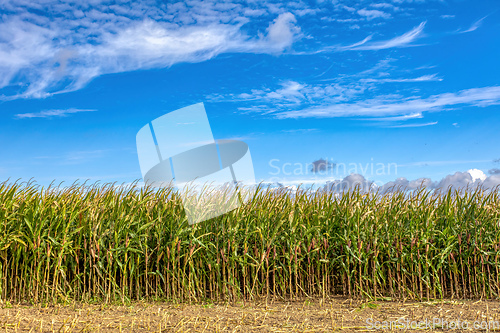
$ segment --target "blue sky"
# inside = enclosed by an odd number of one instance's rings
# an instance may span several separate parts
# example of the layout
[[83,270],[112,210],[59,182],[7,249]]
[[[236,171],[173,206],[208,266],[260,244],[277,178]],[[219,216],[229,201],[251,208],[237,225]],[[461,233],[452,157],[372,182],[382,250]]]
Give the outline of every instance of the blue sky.
[[[352,173],[380,185],[398,179],[398,183],[427,178],[441,185],[483,181],[490,185],[500,184],[499,142],[500,106],[500,4],[497,0],[471,1],[446,0],[326,1],[189,1],[185,2],[69,1],[0,1],[0,142],[0,179],[33,179],[44,185],[52,182],[83,180],[123,183],[142,178],[135,143],[135,135],[141,127],[163,114],[195,103],[204,102],[215,139],[239,138],[250,146],[257,181],[277,181],[288,184],[315,183],[345,179]],[[328,160],[328,169],[314,173],[314,161]]]

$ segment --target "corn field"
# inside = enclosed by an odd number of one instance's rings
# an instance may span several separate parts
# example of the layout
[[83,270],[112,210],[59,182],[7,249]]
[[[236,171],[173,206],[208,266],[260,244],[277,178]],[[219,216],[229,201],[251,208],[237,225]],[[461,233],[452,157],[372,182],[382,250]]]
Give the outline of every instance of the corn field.
[[350,297],[407,299],[456,298],[497,298],[500,294],[500,190],[436,193],[421,189],[410,192],[399,191],[389,194],[350,192],[338,195],[326,192],[299,191],[293,195],[290,191],[259,188],[252,200],[230,213],[191,226],[187,222],[180,199],[172,188],[153,189],[134,186],[117,187],[112,184],[77,184],[64,188],[43,188],[31,183],[0,183],[0,301],[54,302],[72,300],[126,301],[140,299],[154,299],[188,301],[254,299],[264,297],[292,298],[343,295]]

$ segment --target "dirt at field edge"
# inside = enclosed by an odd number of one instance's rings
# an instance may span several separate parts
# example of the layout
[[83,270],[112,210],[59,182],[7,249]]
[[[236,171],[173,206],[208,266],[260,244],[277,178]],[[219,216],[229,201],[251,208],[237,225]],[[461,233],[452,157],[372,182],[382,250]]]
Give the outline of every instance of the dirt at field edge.
[[500,331],[500,301],[469,301],[447,300],[428,302],[412,302],[366,301],[341,298],[334,298],[329,300],[309,299],[286,302],[274,300],[255,302],[221,303],[187,304],[136,302],[129,306],[117,305],[98,305],[74,303],[69,305],[41,306],[33,306],[25,304],[11,305],[4,303],[0,309],[0,332],[332,332],[336,331],[351,332],[384,331],[419,332],[423,330],[431,332],[452,331]]

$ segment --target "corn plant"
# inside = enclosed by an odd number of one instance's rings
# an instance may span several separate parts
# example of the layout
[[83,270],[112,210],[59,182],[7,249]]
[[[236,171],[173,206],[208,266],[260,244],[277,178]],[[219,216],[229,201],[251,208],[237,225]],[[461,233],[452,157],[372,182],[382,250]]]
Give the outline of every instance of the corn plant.
[[250,201],[229,213],[191,226],[187,222],[181,200],[173,188],[155,188],[106,184],[74,184],[68,187],[52,186],[44,188],[33,183],[5,182],[0,185],[0,300],[42,302],[73,300],[127,301],[137,299],[164,299],[184,301],[252,299],[262,297],[292,298],[343,295],[350,297],[425,299],[449,297],[458,298],[497,298],[500,294],[500,201],[498,189],[492,191],[436,192],[420,189],[411,192],[397,191],[388,194],[366,193],[354,190],[338,195],[325,191],[299,190],[293,193],[287,190],[259,187]]

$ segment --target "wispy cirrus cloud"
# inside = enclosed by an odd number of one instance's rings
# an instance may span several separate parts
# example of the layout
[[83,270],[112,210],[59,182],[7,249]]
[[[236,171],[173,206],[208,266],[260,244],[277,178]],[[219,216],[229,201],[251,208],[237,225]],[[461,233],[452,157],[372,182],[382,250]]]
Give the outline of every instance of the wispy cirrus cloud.
[[295,134],[293,135],[300,134],[305,134],[314,132],[318,132],[318,129],[314,128],[306,128],[302,129],[303,128],[299,129],[291,129],[281,130],[282,133]]
[[423,75],[419,77],[413,78],[375,78],[363,79],[360,81],[367,82],[376,82],[384,83],[411,82],[418,82],[437,81],[441,81],[444,79],[437,77],[437,74],[431,74],[429,75]]
[[98,149],[98,150],[77,151],[73,151],[58,155],[47,155],[35,156],[34,159],[36,161],[50,161],[56,164],[60,164],[64,165],[71,164],[76,164],[85,163],[91,160],[94,160],[98,158],[102,158],[109,150]]
[[500,86],[490,86],[492,87],[475,88],[463,90],[457,93],[446,93],[435,95],[425,98],[415,96],[404,98],[401,96],[378,96],[374,98],[353,102],[324,105],[311,106],[298,110],[282,111],[278,110],[274,115],[279,118],[306,118],[310,117],[319,118],[345,117],[352,116],[365,116],[378,117],[376,116],[405,115],[415,113],[444,110],[452,107],[465,106],[471,106],[484,107],[492,105],[500,105]]
[[[331,70],[333,64],[314,77],[318,80],[313,82],[302,80],[289,80],[280,82],[278,87],[272,88],[266,86],[237,94],[217,95],[209,96],[211,100],[238,102],[246,102],[237,108],[243,112],[255,112],[279,118],[317,118],[356,117],[361,120],[377,121],[380,126],[400,126],[396,122],[404,122],[424,118],[425,113],[473,106],[482,107],[500,104],[500,86],[490,86],[466,89],[456,92],[446,92],[426,96],[421,89],[423,83],[444,81],[437,73],[408,76],[410,74],[433,68],[434,66],[418,67],[412,70],[399,70],[392,57],[385,57],[369,68],[356,73],[340,74],[329,78],[319,79]],[[404,44],[418,38],[424,29],[425,21],[420,25],[395,39]],[[436,125],[434,121],[407,124],[401,127],[419,127]],[[369,44],[372,37],[369,36],[352,48]],[[389,45],[401,45],[392,41]],[[390,125],[382,121],[394,123]],[[411,83],[418,83],[417,87]]]
[[256,101],[265,104],[262,109],[258,106],[245,109],[245,107],[238,107],[241,110],[255,111],[265,113],[272,113],[282,108],[295,108],[299,106],[311,103],[315,101],[344,102],[348,101],[363,93],[367,89],[368,85],[355,82],[344,84],[336,83],[316,85],[312,85],[298,82],[292,80],[288,80],[280,83],[280,87],[276,89],[262,88],[264,89],[253,89],[250,93],[246,93],[223,95],[216,95],[208,96],[208,100],[218,101],[245,102]]
[[379,8],[389,9],[397,11],[401,9],[400,8],[390,3],[385,3],[381,2],[383,3],[374,3],[370,4],[370,7]]
[[426,21],[422,22],[416,27],[402,35],[388,40],[378,41],[371,41],[372,37],[373,36],[369,36],[363,40],[359,42],[346,46],[339,47],[339,50],[379,50],[393,48],[407,47],[411,46],[411,43],[421,36],[424,28],[426,24]]
[[[414,42],[423,36],[424,22],[405,33],[387,40],[375,40],[380,33],[373,23],[378,19],[388,19],[407,12],[415,1],[389,2],[366,4],[338,1],[312,6],[305,1],[284,2],[276,1],[240,1],[192,0],[185,2],[158,3],[152,0],[114,4],[96,2],[91,6],[85,3],[68,3],[51,0],[40,2],[0,2],[0,11],[8,13],[0,18],[0,99],[7,100],[22,98],[43,98],[54,94],[79,90],[99,75],[154,68],[165,68],[181,62],[203,62],[224,53],[289,54],[311,54],[354,50],[359,51],[372,51],[415,46]],[[319,23],[332,22],[345,24],[349,28],[373,27],[373,33],[360,41],[349,45],[318,42],[314,47],[305,46],[297,51],[292,50],[300,39],[314,40],[318,38],[301,29],[301,18],[318,16]]]
[[422,113],[418,112],[419,113],[413,113],[405,115],[399,116],[381,117],[361,118],[360,119],[360,120],[364,120],[382,122],[395,122],[411,120],[416,119],[420,119],[424,117]]
[[[151,1],[124,3],[116,6],[97,2],[91,7],[84,3],[71,4],[49,0],[42,3],[30,3],[0,2],[0,10],[8,14],[0,18],[0,99],[7,100],[22,98],[43,98],[53,94],[77,90],[83,87],[95,77],[106,74],[153,68],[164,68],[180,62],[201,62],[226,52],[278,54],[290,47],[302,35],[293,12],[306,10],[306,6],[298,4],[288,9],[280,3],[245,4],[241,3],[220,3],[216,1],[193,1],[190,6],[182,2],[171,3],[166,5]],[[255,17],[253,11],[261,11],[264,18],[260,19],[261,30],[249,35],[242,27]]]
[[26,113],[16,114],[15,117],[19,119],[39,118],[43,118],[64,117],[73,114],[83,112],[94,112],[98,110],[94,109],[84,109],[71,108],[67,109],[62,109],[44,110],[40,112],[34,113]]
[[[270,115],[279,119],[290,118],[318,118],[357,117],[361,120],[393,122],[414,120],[423,118],[425,112],[433,112],[473,106],[478,107],[485,107],[495,105],[500,105],[500,86],[491,86],[466,89],[453,93],[447,92],[426,97],[414,95],[405,96],[400,94],[376,94],[378,84],[389,82],[421,82],[427,80],[436,80],[435,74],[411,79],[359,79],[355,81],[324,84],[309,84],[292,81],[283,81],[278,89],[254,89],[249,93],[210,96],[209,99],[216,101],[247,102],[252,104],[248,106],[242,105],[238,109],[243,112],[253,112]],[[400,127],[418,127],[436,125],[433,121]]]
[[472,32],[476,30],[480,27],[481,27],[482,23],[488,16],[489,15],[487,15],[476,21],[467,29],[465,30],[460,30],[456,32],[461,33],[465,33]]
[[423,127],[432,126],[438,124],[437,120],[436,122],[419,123],[411,124],[405,124],[386,126],[389,128],[406,128]]
[[191,0],[187,2],[175,2],[161,3],[151,0],[110,4],[97,1],[90,6],[86,3],[70,3],[53,0],[48,0],[41,2],[0,2],[0,11],[7,13],[0,18],[0,100],[9,100],[23,98],[40,98],[81,89],[96,77],[107,74],[154,68],[165,68],[181,62],[203,62],[225,53],[249,53],[278,55],[282,53],[307,54],[353,50],[377,50],[413,46],[412,42],[421,36],[425,21],[409,32],[389,40],[375,41],[376,31],[361,41],[347,46],[335,46],[319,43],[315,50],[306,46],[296,52],[292,48],[298,40],[317,38],[301,30],[299,19],[317,16],[321,23],[328,22],[344,23],[348,28],[362,28],[352,22],[367,25],[376,19],[388,19],[406,10],[389,3],[373,3],[368,6],[340,1],[331,4],[323,3],[313,6],[302,0],[291,2],[269,1],[241,1]]

